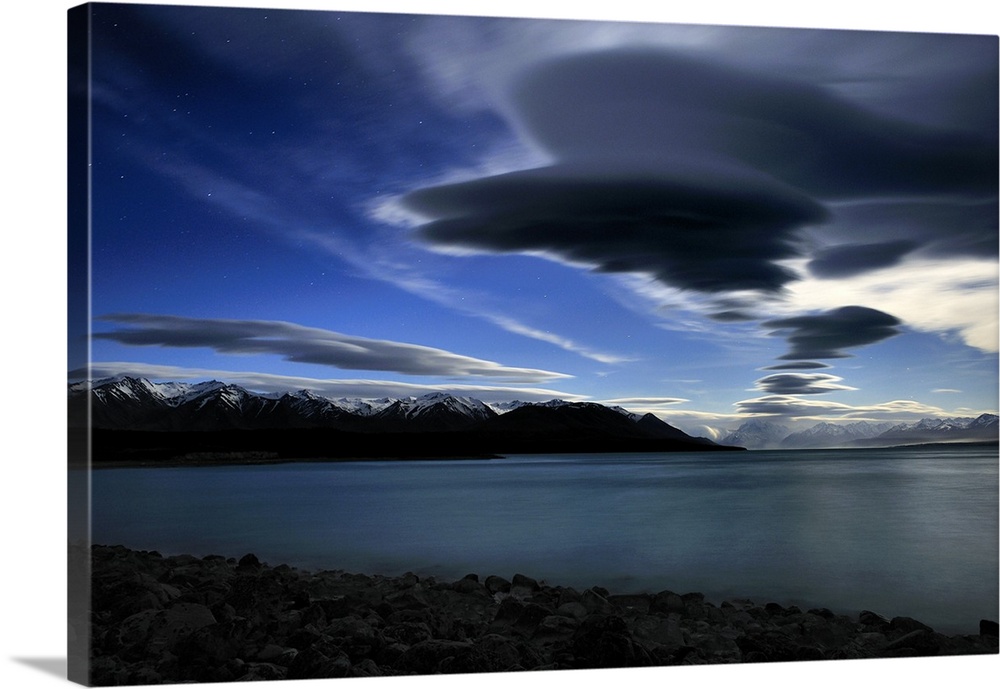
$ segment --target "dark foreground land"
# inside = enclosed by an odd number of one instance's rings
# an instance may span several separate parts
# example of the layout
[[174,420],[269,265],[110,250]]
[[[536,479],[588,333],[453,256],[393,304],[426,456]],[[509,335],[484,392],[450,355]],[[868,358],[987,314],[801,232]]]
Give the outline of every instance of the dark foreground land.
[[[471,575],[452,583],[409,574],[397,577],[371,576],[333,571],[307,572],[284,566],[269,567],[250,554],[240,558],[177,556],[105,546],[93,546],[92,684],[109,685],[487,672],[750,662],[820,660],[998,653],[997,622],[981,621],[979,634],[946,636],[906,616],[886,619],[868,610],[853,618],[824,609],[807,610],[735,599],[715,606],[698,593],[616,595],[598,586],[582,591],[542,583],[517,573],[511,580]],[[85,550],[70,555],[86,557]]]

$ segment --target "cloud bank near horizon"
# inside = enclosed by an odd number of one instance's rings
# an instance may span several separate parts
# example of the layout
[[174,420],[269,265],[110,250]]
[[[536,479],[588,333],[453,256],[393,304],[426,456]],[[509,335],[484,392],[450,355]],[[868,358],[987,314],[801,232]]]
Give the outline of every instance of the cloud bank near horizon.
[[68,378],[70,382],[130,376],[160,382],[217,380],[240,385],[254,392],[271,393],[282,393],[306,389],[319,395],[334,398],[351,398],[370,399],[418,397],[425,394],[440,392],[461,396],[471,396],[486,402],[507,402],[514,400],[542,402],[557,399],[572,401],[585,401],[587,397],[566,391],[532,387],[516,387],[462,384],[422,384],[388,380],[356,379],[325,379],[247,371],[176,366],[138,362],[94,362],[88,367],[69,371]]
[[187,348],[203,347],[225,354],[252,355],[276,355],[290,362],[314,364],[352,370],[389,371],[413,376],[483,377],[530,383],[573,377],[566,374],[536,369],[511,367],[427,346],[353,336],[328,330],[278,321],[196,318],[168,315],[142,314],[108,314],[99,319],[126,326],[120,330],[94,333],[93,338],[127,345]]

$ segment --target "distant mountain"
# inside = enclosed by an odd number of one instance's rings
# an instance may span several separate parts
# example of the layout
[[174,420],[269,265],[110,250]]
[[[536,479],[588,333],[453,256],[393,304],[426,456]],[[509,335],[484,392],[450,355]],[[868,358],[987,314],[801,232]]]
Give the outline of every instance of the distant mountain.
[[844,424],[836,424],[825,422],[819,423],[806,430],[790,434],[781,440],[780,447],[793,449],[847,447],[858,440],[876,437],[892,427],[892,423],[873,423],[864,421]]
[[993,414],[983,414],[974,418],[969,417],[940,419],[926,418],[912,424],[900,424],[892,427],[872,438],[857,441],[855,444],[867,446],[878,445],[878,446],[929,443],[973,442],[978,441],[998,441],[998,416]]
[[[124,377],[69,386],[69,402],[80,410],[89,402],[96,460],[131,461],[139,457],[222,456],[232,452],[301,457],[481,456],[519,452],[616,452],[741,449],[724,447],[704,438],[694,438],[650,414],[639,415],[618,407],[558,400],[491,406],[473,398],[437,393],[401,399],[361,400],[329,399],[305,390],[283,394],[257,394],[238,386],[212,381],[201,383],[153,383],[144,379]],[[74,413],[70,418],[87,418]]]
[[780,447],[781,441],[787,436],[789,429],[785,426],[759,418],[751,418],[722,438],[721,443],[727,445],[736,445],[753,449],[771,449]]
[[721,440],[722,444],[743,446],[752,449],[808,449],[894,446],[927,443],[998,441],[998,416],[993,414],[983,414],[977,417],[949,418],[927,418],[912,423],[896,424],[861,421],[843,424],[820,422],[804,430],[790,433],[785,426],[761,419],[750,419]]

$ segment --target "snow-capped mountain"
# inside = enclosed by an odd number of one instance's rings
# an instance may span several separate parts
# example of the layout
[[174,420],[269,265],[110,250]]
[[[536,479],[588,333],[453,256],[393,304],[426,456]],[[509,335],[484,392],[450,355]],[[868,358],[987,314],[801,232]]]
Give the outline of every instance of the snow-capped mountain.
[[821,422],[801,431],[789,433],[787,427],[762,419],[751,419],[722,439],[722,444],[743,446],[752,449],[802,449],[874,447],[943,442],[997,441],[998,437],[998,417],[993,414],[983,414],[977,417],[945,418],[925,418],[916,422],[896,424],[862,421],[840,424]]
[[787,435],[780,443],[781,447],[790,449],[813,448],[848,447],[855,441],[875,437],[888,430],[892,427],[892,423],[873,423],[865,421],[843,424],[835,424],[827,422],[820,422],[808,429]]
[[[693,438],[656,417],[595,403],[566,401],[485,403],[474,398],[438,392],[417,397],[369,399],[329,399],[306,389],[288,393],[256,394],[236,385],[219,382],[152,382],[143,378],[122,377],[71,384],[68,388],[71,405],[90,401],[91,421],[95,428],[143,431],[204,431],[268,429],[329,429],[350,432],[385,433],[467,432],[527,436],[595,434],[604,437],[672,439],[682,443],[713,444],[703,438]],[[977,417],[927,418],[911,423],[893,425],[863,421],[841,424],[822,422],[802,431],[790,432],[786,426],[761,418],[750,419],[721,439],[720,445],[760,449],[792,449],[884,446],[939,442],[997,441],[999,420],[995,414],[983,414]],[[85,414],[70,418],[87,418]]]
[[749,449],[769,449],[778,447],[789,431],[787,427],[764,419],[756,418],[751,418],[732,431],[720,441],[725,445],[735,445],[745,447]]
[[[484,456],[513,452],[602,452],[732,450],[706,439],[692,437],[650,414],[642,415],[596,403],[560,401],[510,404],[502,414],[478,399],[441,393],[401,399],[362,400],[330,399],[306,390],[281,394],[257,394],[235,385],[212,381],[205,383],[155,383],[134,377],[69,385],[70,404],[85,405],[89,401],[97,461],[130,461],[137,456],[167,460],[192,456],[257,453],[293,457],[353,457]],[[87,414],[73,414],[70,418],[87,418]]]
[[895,425],[872,439],[862,442],[866,445],[888,445],[949,442],[993,441],[998,440],[998,416],[993,414],[982,414],[975,418],[967,417],[940,419],[926,418],[915,423]]
[[496,416],[496,412],[479,400],[468,397],[458,397],[442,393],[430,393],[421,397],[396,400],[370,416],[382,429],[409,428],[418,423],[422,429],[438,431],[457,430]]

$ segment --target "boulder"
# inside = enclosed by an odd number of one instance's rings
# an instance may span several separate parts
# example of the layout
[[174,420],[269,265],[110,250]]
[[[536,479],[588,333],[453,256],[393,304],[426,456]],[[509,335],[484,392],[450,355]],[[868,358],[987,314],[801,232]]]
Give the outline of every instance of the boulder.
[[511,582],[501,577],[494,575],[489,575],[484,582],[486,588],[490,594],[505,593],[509,593],[511,590]]
[[431,639],[413,645],[400,656],[393,665],[393,669],[400,674],[435,674],[441,671],[440,665],[450,658],[455,659],[453,663],[472,650],[474,646],[472,643],[435,639]]
[[917,629],[889,643],[885,649],[889,656],[933,656],[938,654],[941,645],[937,635],[927,629]]
[[635,642],[625,620],[618,616],[592,615],[583,621],[574,636],[571,647],[577,668],[616,668],[642,666],[651,664],[651,659],[648,653]]

